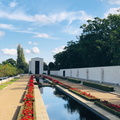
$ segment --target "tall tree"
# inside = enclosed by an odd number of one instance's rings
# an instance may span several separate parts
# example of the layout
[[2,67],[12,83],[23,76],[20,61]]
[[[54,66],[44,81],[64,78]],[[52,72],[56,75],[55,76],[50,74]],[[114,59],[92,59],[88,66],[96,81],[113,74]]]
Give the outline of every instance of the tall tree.
[[66,46],[64,51],[59,53],[55,55],[54,54],[55,64],[56,65],[60,64],[60,68],[69,68],[88,67],[105,66],[116,65],[120,65],[120,46],[119,48],[120,42],[120,15],[109,15],[107,18],[103,19],[97,18],[99,17],[94,18],[94,20],[89,20],[88,19],[87,24],[84,24],[80,27],[83,31],[81,35],[79,36],[78,41],[73,42],[73,41],[68,42],[67,46]]
[[20,44],[19,44],[17,48],[17,68],[20,69],[24,71],[24,73],[27,73],[28,71],[28,65],[25,61],[24,53],[23,49]]
[[48,70],[48,67],[46,63],[44,61],[43,66],[44,71],[45,70]]
[[51,61],[48,65],[49,70],[54,70],[55,68],[55,64],[52,62]]

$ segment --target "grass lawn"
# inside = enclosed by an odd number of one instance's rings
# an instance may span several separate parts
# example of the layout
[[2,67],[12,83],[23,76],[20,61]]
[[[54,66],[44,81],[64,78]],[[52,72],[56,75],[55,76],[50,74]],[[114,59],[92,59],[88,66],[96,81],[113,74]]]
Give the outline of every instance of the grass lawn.
[[0,85],[0,90],[1,90],[14,82],[18,80],[19,79],[13,79],[8,82],[6,82]]
[[8,86],[4,84],[3,84],[1,85],[0,86],[0,90]]

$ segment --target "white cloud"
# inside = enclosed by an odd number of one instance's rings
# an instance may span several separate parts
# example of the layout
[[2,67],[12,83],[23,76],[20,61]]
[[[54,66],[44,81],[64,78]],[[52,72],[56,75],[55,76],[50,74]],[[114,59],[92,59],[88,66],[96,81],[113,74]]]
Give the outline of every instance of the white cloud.
[[35,15],[34,18],[37,22],[39,22],[43,24],[49,24],[59,22],[63,22],[61,21],[67,20],[69,23],[70,24],[75,20],[85,21],[89,19],[92,19],[92,16],[88,15],[87,15],[85,11],[77,11],[75,12],[63,12],[47,15],[49,16],[45,15]]
[[29,41],[28,44],[33,45],[31,44],[35,45],[38,45],[38,43]]
[[27,15],[23,12],[19,10],[15,11],[13,13],[4,11],[0,11],[0,17],[9,19],[14,20],[18,20],[31,22],[35,22],[35,21],[31,15]]
[[42,33],[40,34],[38,34],[34,36],[33,37],[46,38],[51,38],[48,34]]
[[5,29],[16,29],[12,26],[14,25],[8,24],[0,24],[0,28]]
[[28,30],[19,30],[19,28],[15,28],[13,25],[9,24],[0,24],[0,28],[3,29],[15,30],[13,31],[15,32],[24,33],[33,34],[37,34],[39,33]]
[[49,19],[50,18],[45,15],[35,15],[34,18],[36,21],[44,24],[47,24],[53,22]]
[[25,30],[16,30],[15,32],[25,33],[32,34],[38,34],[36,32]]
[[68,12],[64,12],[49,14],[48,15],[42,14],[29,15],[24,13],[22,10],[17,10],[13,12],[0,11],[0,17],[14,20],[18,20],[32,22],[36,22],[42,24],[42,25],[51,24],[64,21],[65,20],[67,20],[70,25],[74,20],[85,21],[89,19],[90,19],[94,18],[90,15],[87,15],[85,11]]
[[39,44],[34,42],[33,45],[39,45]]
[[16,49],[12,49],[4,48],[6,49],[2,49],[1,52],[6,55],[12,55],[10,56],[17,55],[17,50]]
[[30,49],[26,49],[24,50],[26,54],[36,54],[40,53],[40,51],[38,47],[34,47]]
[[38,47],[33,47],[31,50],[31,52],[36,54],[39,53],[40,53],[40,51]]
[[[109,4],[120,4],[120,0],[107,0]],[[106,1],[104,0],[99,0],[102,1]]]
[[32,44],[31,40],[30,42],[29,40],[28,44]]
[[29,61],[32,59],[27,58],[26,57],[26,61],[29,65]]
[[56,47],[53,51],[52,49],[52,53],[56,54],[65,50],[64,49],[65,46],[61,46],[57,48]]
[[12,2],[8,5],[12,8],[15,8],[16,7],[18,3],[16,2]]
[[109,3],[112,4],[120,4],[120,0],[109,0]]
[[0,32],[0,37],[4,36],[5,34],[5,32],[1,31]]
[[69,34],[77,35],[81,35],[80,34],[82,31],[80,28],[71,26],[68,26],[64,28],[63,32],[65,32]]
[[118,12],[119,8],[110,8],[104,15],[104,17],[106,17],[110,14],[120,14],[119,10]]
[[25,49],[25,53],[28,54],[32,53],[31,52],[31,50],[27,49]]

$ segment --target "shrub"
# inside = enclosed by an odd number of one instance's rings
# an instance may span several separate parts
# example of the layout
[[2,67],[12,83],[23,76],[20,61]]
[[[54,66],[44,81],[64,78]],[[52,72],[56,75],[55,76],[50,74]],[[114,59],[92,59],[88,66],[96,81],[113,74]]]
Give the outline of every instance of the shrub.
[[86,100],[93,101],[99,101],[101,99],[97,98],[89,93],[87,93],[83,91],[76,88],[69,88],[70,91],[76,94],[81,97],[85,98]]
[[88,86],[102,90],[109,92],[113,92],[114,91],[114,87],[101,84],[95,83],[84,81],[83,84],[84,85]]
[[81,83],[81,80],[70,78],[68,78],[68,81],[76,83]]
[[119,116],[120,118],[120,105],[116,105],[104,100],[105,101],[95,101],[95,104],[104,109],[115,115]]
[[62,79],[65,79],[66,81],[67,77],[54,75],[49,75],[51,76]]

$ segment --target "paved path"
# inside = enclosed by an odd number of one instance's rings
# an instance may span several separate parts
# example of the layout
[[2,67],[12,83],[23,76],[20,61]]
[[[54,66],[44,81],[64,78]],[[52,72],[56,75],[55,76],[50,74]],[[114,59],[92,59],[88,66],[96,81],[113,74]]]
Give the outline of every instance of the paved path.
[[77,83],[77,84],[72,82],[66,81],[68,80],[63,80],[58,78],[52,77],[53,78],[60,81],[61,82],[75,88],[77,88],[81,90],[91,94],[92,95],[96,96],[96,97],[101,99],[102,100],[106,100],[114,104],[115,104],[119,105],[120,103],[120,94],[113,94],[108,92],[102,91],[100,91],[100,90],[85,86],[81,85]]
[[22,103],[23,97],[25,93],[25,91],[29,78],[29,76],[23,76],[21,79],[8,86],[8,87],[2,90],[0,90],[0,120],[16,120],[16,116],[18,112],[20,107],[18,107],[22,105]]
[[[25,76],[23,77],[19,80],[15,82],[11,85],[10,85],[6,88],[2,90],[0,90],[0,120],[16,120],[16,117],[20,107],[22,104],[23,97],[25,93],[27,84],[29,80],[29,76]],[[83,86],[79,84],[72,83],[64,80],[59,79],[60,81],[73,87],[75,87],[82,90],[87,92],[91,94],[92,95],[94,95],[99,98],[103,100],[108,100],[108,101],[113,103],[116,104],[120,104],[120,95],[117,95],[111,94],[107,92],[100,91],[89,87]],[[45,117],[44,120],[46,120]],[[55,79],[57,79],[56,77]]]

